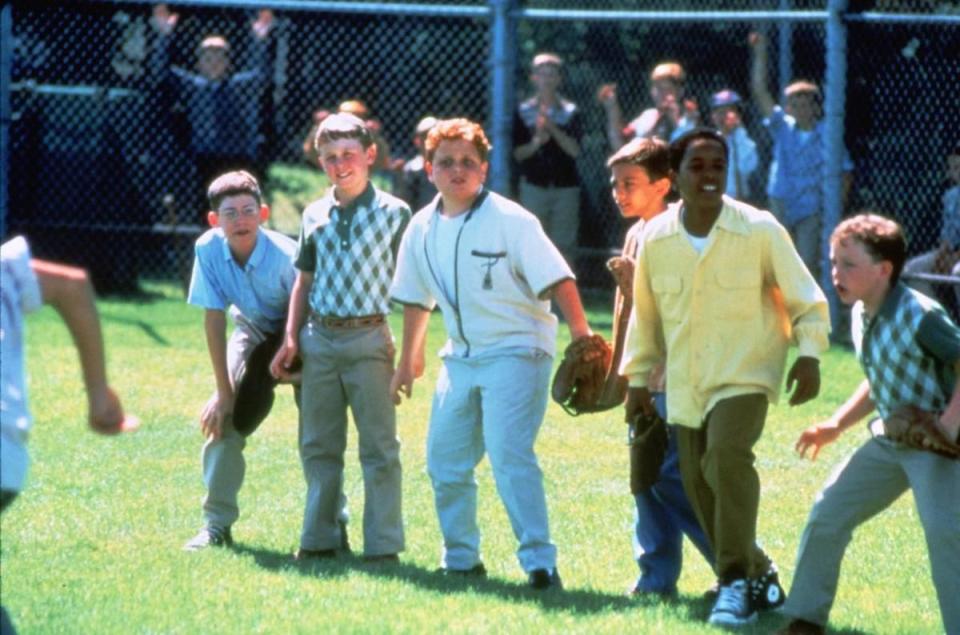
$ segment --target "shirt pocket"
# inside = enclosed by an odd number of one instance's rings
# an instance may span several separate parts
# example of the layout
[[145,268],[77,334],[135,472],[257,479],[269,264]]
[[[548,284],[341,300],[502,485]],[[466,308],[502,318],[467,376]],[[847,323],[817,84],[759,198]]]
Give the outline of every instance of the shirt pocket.
[[683,300],[683,280],[680,276],[672,275],[659,275],[651,278],[651,287],[657,302],[661,316],[664,322],[673,323],[681,321],[687,312],[687,308]]
[[495,288],[495,279],[503,279],[503,272],[505,271],[507,251],[485,250],[472,249],[470,255],[474,258],[470,265],[476,269],[475,273],[481,281],[481,289],[490,291]]
[[716,273],[717,294],[716,302],[711,303],[715,308],[718,315],[729,319],[748,320],[757,317],[761,310],[761,278],[759,270],[741,269],[718,269]]

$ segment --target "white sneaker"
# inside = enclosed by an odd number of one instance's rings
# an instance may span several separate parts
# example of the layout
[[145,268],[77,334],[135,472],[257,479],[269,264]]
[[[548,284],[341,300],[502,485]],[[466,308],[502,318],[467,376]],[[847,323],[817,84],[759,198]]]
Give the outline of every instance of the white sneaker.
[[720,587],[716,602],[711,612],[708,622],[713,625],[728,626],[738,626],[754,622],[757,618],[757,612],[751,605],[748,585],[746,580],[739,579]]

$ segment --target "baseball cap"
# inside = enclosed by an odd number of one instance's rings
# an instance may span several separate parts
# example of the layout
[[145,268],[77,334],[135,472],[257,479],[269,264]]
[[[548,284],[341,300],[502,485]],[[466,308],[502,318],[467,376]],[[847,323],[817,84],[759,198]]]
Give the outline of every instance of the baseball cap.
[[724,89],[712,95],[710,99],[709,106],[711,109],[729,106],[738,106],[741,104],[742,100],[739,94],[735,91],[728,89]]

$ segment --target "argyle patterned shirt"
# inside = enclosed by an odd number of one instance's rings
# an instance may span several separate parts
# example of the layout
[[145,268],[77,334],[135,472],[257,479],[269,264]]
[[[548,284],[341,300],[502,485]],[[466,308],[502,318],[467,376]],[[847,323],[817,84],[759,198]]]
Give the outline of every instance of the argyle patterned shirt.
[[938,303],[900,283],[893,287],[875,317],[868,319],[860,302],[853,307],[852,326],[854,343],[858,358],[870,384],[870,396],[882,419],[898,407],[909,404],[931,411],[942,411],[949,401],[955,382],[953,365],[960,356],[960,332]]
[[343,318],[390,313],[389,290],[396,263],[396,255],[402,235],[411,217],[411,211],[405,202],[368,184],[367,190],[347,206],[338,205],[331,188],[324,197],[308,206],[304,211],[295,265],[299,270],[315,274],[309,296],[311,310],[321,315]]

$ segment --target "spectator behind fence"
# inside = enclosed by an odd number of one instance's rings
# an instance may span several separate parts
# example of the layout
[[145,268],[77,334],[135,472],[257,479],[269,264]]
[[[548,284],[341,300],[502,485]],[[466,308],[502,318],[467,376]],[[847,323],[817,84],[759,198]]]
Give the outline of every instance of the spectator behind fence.
[[575,262],[579,225],[579,209],[580,193],[576,159],[580,151],[580,140],[582,133],[582,119],[578,106],[557,93],[562,82],[562,59],[553,53],[539,53],[533,59],[530,79],[536,91],[535,95],[520,103],[514,115],[513,134],[514,157],[518,163],[520,179],[519,186],[519,202],[539,219],[547,235],[572,266]]
[[634,137],[658,137],[668,142],[675,139],[698,124],[700,119],[697,104],[691,99],[685,99],[685,71],[678,62],[662,62],[652,69],[649,80],[649,90],[654,106],[645,110],[636,118],[627,124],[623,123],[622,111],[617,98],[617,84],[603,84],[598,91],[598,99],[606,111],[607,119],[607,137],[613,150],[619,149],[625,142]]
[[[44,304],[51,305],[60,315],[71,334],[80,359],[88,406],[88,422],[91,429],[99,434],[110,435],[133,430],[139,425],[136,418],[125,416],[119,399],[108,384],[103,339],[92,286],[85,271],[56,263],[32,259],[29,246],[24,238],[16,237],[0,246],[0,347],[2,379],[0,406],[0,512],[4,511],[24,488],[29,460],[26,445],[32,419],[27,400],[24,341],[24,314],[38,310]],[[3,635],[15,632],[7,612],[0,607],[0,631]]]
[[364,482],[363,548],[366,560],[384,563],[396,562],[405,544],[402,518],[400,446],[396,426],[396,410],[389,391],[395,351],[387,316],[390,311],[389,289],[401,238],[412,214],[406,203],[374,186],[369,177],[377,154],[374,140],[365,122],[352,114],[336,113],[324,119],[316,135],[316,149],[331,186],[324,196],[304,209],[295,264],[298,271],[291,296],[283,344],[271,364],[271,372],[277,378],[288,378],[293,360],[300,355],[303,363],[299,445],[307,492],[298,560],[335,557],[344,537],[340,503],[349,409],[358,432],[359,456]]
[[[784,89],[785,109],[776,104],[767,88],[767,40],[762,34],[752,33],[749,40],[752,51],[751,74],[751,91],[754,102],[765,118],[764,123],[773,138],[773,160],[771,164],[767,191],[771,210],[788,230],[802,259],[815,278],[819,280],[821,255],[822,220],[828,149],[825,124],[822,120],[821,93],[816,84],[804,80],[794,81]],[[845,205],[852,179],[853,164],[845,148],[842,159],[844,174],[841,204]]]
[[745,201],[750,199],[750,178],[756,169],[759,161],[755,142],[749,135],[742,123],[742,100],[738,93],[729,89],[724,89],[712,95],[709,106],[711,122],[725,137],[728,149],[729,157],[725,193],[734,198]]
[[[910,259],[904,265],[904,276],[907,284],[930,297],[937,297],[934,284],[928,280],[910,279],[914,274],[948,274],[960,277],[960,142],[952,148],[947,158],[946,176],[951,186],[942,196],[943,216],[939,244],[937,248]],[[958,308],[960,308],[960,285],[954,283],[954,290],[956,295]]]
[[[710,564],[714,561],[711,547],[684,491],[680,474],[675,425],[667,428],[667,449],[655,481],[647,490],[634,494],[636,512],[633,536],[634,555],[641,573],[629,592],[634,596],[670,598],[677,596],[677,584],[682,568],[683,534],[687,536]],[[633,276],[641,234],[648,222],[668,209],[665,200],[671,188],[669,149],[663,140],[642,138],[630,141],[608,159],[614,199],[624,219],[634,223],[627,233],[621,256],[611,258],[607,264],[617,282],[613,319],[615,350],[611,364],[618,364],[626,343],[625,328],[632,313]],[[648,381],[658,413],[667,421],[664,387],[664,365],[661,360],[650,373]],[[644,455],[640,461],[655,460],[650,455]]]
[[436,117],[428,116],[420,120],[416,126],[413,143],[418,155],[404,163],[396,184],[396,195],[407,202],[413,210],[419,210],[431,202],[437,194],[437,190],[425,170],[424,144],[428,132],[437,122]]
[[699,127],[671,143],[671,164],[682,201],[648,223],[641,237],[633,288],[634,308],[620,371],[628,379],[627,422],[639,413],[654,414],[648,373],[666,358],[667,412],[677,428],[679,462],[684,488],[715,553],[714,569],[719,579],[719,593],[709,619],[711,624],[733,626],[755,621],[758,611],[777,607],[784,599],[776,568],[756,540],[761,488],[753,454],[764,428],[768,407],[779,399],[789,344],[795,343],[800,351],[786,378],[792,406],[815,398],[820,387],[819,354],[828,348],[829,320],[826,298],[801,261],[783,227],[770,214],[721,194],[727,168],[726,143],[719,131]]
[[153,86],[165,85],[170,92],[171,108],[183,108],[186,117],[188,139],[183,140],[188,154],[196,169],[197,186],[190,191],[190,200],[184,202],[191,207],[191,212],[204,212],[198,219],[205,224],[205,194],[210,183],[217,175],[233,170],[245,170],[261,178],[260,147],[263,141],[260,131],[260,117],[263,92],[269,81],[269,60],[266,41],[273,24],[273,13],[262,9],[251,26],[251,40],[246,70],[234,72],[231,63],[231,48],[227,39],[219,35],[209,35],[203,38],[197,49],[196,72],[172,66],[170,61],[173,35],[180,16],[163,4],[154,6],[151,24],[157,35],[149,62]]
[[558,321],[549,309],[552,296],[566,319],[572,339],[591,335],[571,270],[534,216],[517,204],[485,188],[490,145],[480,125],[463,118],[440,121],[428,134],[426,145],[427,167],[440,193],[436,203],[417,213],[403,237],[390,296],[404,306],[402,351],[389,388],[397,403],[411,396],[414,381],[423,374],[425,339],[432,308],[440,306],[449,339],[440,353],[443,363],[434,393],[427,440],[427,470],[431,480],[443,542],[440,574],[462,577],[484,577],[487,571],[481,560],[475,470],[485,453],[489,456],[495,482],[519,545],[516,555],[533,589],[559,589],[562,583],[556,569],[557,551],[550,537],[543,475],[535,455],[535,442],[544,417]]
[[[887,423],[898,409],[909,405],[937,415],[933,424],[946,440],[957,440],[960,426],[960,330],[935,301],[898,283],[907,245],[897,223],[874,214],[862,214],[841,222],[830,238],[833,283],[842,302],[853,305],[852,334],[856,354],[866,377],[829,419],[806,428],[795,445],[801,457],[809,450],[814,460],[821,449],[875,410],[880,418],[871,422],[869,439],[834,471],[823,490],[818,494],[801,537],[791,591],[782,612],[793,619],[782,635],[809,635],[824,633],[836,594],[843,556],[855,530],[911,490],[923,530],[945,634],[960,634],[960,607],[956,595],[960,574],[960,461],[891,439]],[[908,530],[900,521],[897,529]]]

